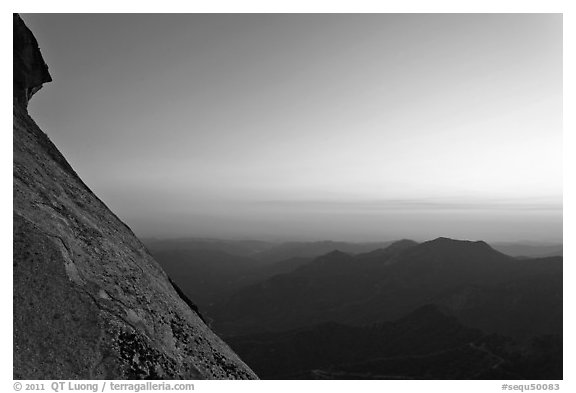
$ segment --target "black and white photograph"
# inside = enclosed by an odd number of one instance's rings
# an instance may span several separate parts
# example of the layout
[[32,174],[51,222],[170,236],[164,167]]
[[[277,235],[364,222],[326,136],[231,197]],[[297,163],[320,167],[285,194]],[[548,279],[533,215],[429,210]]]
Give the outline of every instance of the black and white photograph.
[[564,301],[563,156],[563,16],[562,12],[450,13],[319,12],[309,13],[136,13],[13,13],[12,255],[12,383],[15,389],[57,391],[41,381],[73,381],[58,391],[87,390],[93,380],[112,381],[112,391],[114,381],[152,380],[183,383],[174,389],[193,391],[195,380],[273,380],[497,381],[489,391],[515,390],[529,381],[539,381],[538,390],[560,390],[565,377]]

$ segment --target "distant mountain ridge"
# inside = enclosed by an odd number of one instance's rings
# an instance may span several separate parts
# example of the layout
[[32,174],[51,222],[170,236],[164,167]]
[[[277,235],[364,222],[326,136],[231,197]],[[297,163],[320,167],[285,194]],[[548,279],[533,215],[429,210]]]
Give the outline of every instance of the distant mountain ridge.
[[398,241],[385,248],[354,256],[338,251],[332,251],[288,273],[278,275],[235,292],[225,303],[209,309],[215,329],[225,334],[232,347],[265,379],[562,379],[562,257],[518,260],[503,254],[482,241],[462,241],[445,238],[438,238],[421,244],[408,240]]
[[[358,243],[331,241],[303,242],[290,242],[282,243],[254,240],[236,240],[193,238],[182,238],[178,239],[144,239],[145,244],[155,257],[177,282],[187,295],[193,297],[201,305],[212,305],[241,287],[250,285],[279,274],[288,273],[320,256],[336,250],[367,260],[377,260],[376,254],[396,254],[403,249],[419,243],[410,240]],[[561,255],[562,245],[538,244],[498,243],[491,248],[517,258],[528,258],[534,255],[538,256]],[[384,264],[392,264],[396,262],[396,258],[382,258]]]
[[371,242],[349,242],[325,240],[326,241],[275,242],[255,240],[234,240],[203,238],[186,238],[166,239],[144,238],[143,242],[152,250],[172,251],[179,250],[206,250],[221,251],[232,255],[247,256],[265,262],[270,263],[296,257],[317,257],[332,251],[337,250],[354,254],[368,252],[380,248],[384,248],[390,245],[393,241]]
[[563,256],[563,246],[561,243],[557,244],[545,243],[523,242],[496,242],[491,246],[503,253],[514,257],[537,258],[556,256]]
[[314,258],[338,249],[353,253],[369,251],[389,244],[392,242],[356,243],[327,241],[315,242],[299,242],[277,243],[249,240],[229,240],[193,238],[189,239],[170,239],[166,240],[144,239],[146,246],[187,295],[196,300],[200,306],[210,305],[240,288],[279,274],[287,273],[309,262]]
[[[223,265],[206,250],[185,250],[181,245],[179,258],[172,258],[169,249],[151,247],[152,252],[177,281],[179,286],[192,298],[199,299],[201,307],[217,329],[226,334],[233,334],[290,328],[333,320],[359,325],[398,318],[418,305],[433,303],[482,329],[528,334],[530,330],[537,332],[558,331],[558,322],[561,318],[562,258],[518,260],[502,253],[483,241],[460,241],[442,237],[419,244],[411,240],[386,242],[387,246],[353,254],[336,249],[315,258],[295,257],[279,262],[268,261],[252,256],[226,255],[227,265]],[[543,313],[555,316],[541,319],[528,325],[512,320],[525,320],[531,314],[525,309],[514,307],[511,300],[515,295],[536,303]],[[484,317],[493,306],[510,322],[495,326],[494,319]],[[537,291],[543,291],[542,302],[536,302]],[[531,272],[542,270],[540,277],[531,276]],[[335,246],[339,242],[319,242],[325,245]],[[537,288],[533,296],[528,285],[533,285]],[[241,319],[233,312],[246,313]],[[364,244],[360,247],[351,247],[357,251],[368,245]],[[501,302],[495,294],[502,296],[505,301]],[[316,244],[307,249],[318,249]],[[251,255],[262,255],[260,250]],[[522,280],[513,280],[517,274]],[[299,254],[300,245],[294,250]]]
[[[334,250],[338,250],[352,254],[365,253],[381,248],[382,249],[398,241],[360,242],[333,241],[329,240],[319,241],[286,241],[236,240],[209,238],[198,238],[193,237],[189,238],[160,239],[154,238],[142,238],[143,242],[152,249],[167,250],[216,250],[225,252],[232,255],[249,256],[269,262],[295,257],[314,257],[322,255]],[[514,242],[497,242],[488,242],[492,248],[512,257],[533,257],[562,256],[562,243],[524,241]]]
[[[460,241],[444,238],[418,244],[405,242],[403,247],[392,244],[390,249],[352,256],[339,252],[327,254],[286,274],[274,276],[262,282],[240,289],[224,302],[206,310],[215,321],[215,328],[225,334],[230,335],[270,330],[274,331],[291,329],[329,321],[358,325],[394,320],[422,305],[432,303],[471,326],[477,326],[486,331],[517,335],[545,334],[562,332],[562,258],[552,258],[520,261],[496,251],[485,242]],[[527,325],[522,321],[539,314],[538,320]]]

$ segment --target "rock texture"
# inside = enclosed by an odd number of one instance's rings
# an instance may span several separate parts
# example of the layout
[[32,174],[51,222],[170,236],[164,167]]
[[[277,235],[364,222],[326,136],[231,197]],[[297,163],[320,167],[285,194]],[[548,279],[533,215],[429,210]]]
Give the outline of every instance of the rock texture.
[[26,106],[31,93],[50,78],[35,39],[16,14],[14,20],[14,55],[13,160],[13,249],[14,359],[13,378],[18,379],[138,379],[149,378],[174,379],[252,379],[257,377],[222,340],[218,338],[202,320],[190,301],[182,299],[165,273],[127,226],[106,207],[81,180],[49,139],[27,114]]

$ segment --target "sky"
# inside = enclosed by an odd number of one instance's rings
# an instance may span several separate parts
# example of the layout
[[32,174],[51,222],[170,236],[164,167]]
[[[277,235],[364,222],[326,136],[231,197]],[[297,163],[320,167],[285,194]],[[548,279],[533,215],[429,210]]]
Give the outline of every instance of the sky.
[[189,236],[289,240],[391,240],[401,238],[424,240],[440,236],[489,241],[562,241],[562,16],[558,14],[206,14],[152,15],[146,14],[22,14],[23,19],[35,34],[54,80],[33,97],[28,110],[90,188],[141,237],[185,237]]

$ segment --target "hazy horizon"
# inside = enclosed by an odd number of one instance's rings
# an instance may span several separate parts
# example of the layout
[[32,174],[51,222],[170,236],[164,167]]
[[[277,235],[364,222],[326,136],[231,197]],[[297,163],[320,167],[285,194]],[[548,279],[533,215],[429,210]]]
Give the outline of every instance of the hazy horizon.
[[[419,239],[417,238],[403,238],[383,239],[361,240],[335,239],[321,238],[306,239],[282,237],[258,238],[251,238],[237,237],[235,238],[191,236],[177,237],[179,236],[169,237],[141,236],[140,240],[145,244],[152,242],[184,242],[188,241],[225,242],[260,242],[277,245],[295,243],[321,243],[325,242],[359,244],[383,243],[410,240],[421,243],[437,240],[439,238],[448,238],[447,236],[438,236],[434,238]],[[563,241],[537,241],[522,239],[512,241],[500,240],[494,240],[488,241],[481,239],[449,238],[457,241],[484,241],[490,245],[515,245],[533,247],[545,247],[550,246],[563,245]]]
[[54,80],[31,100],[30,113],[92,190],[140,236],[163,238],[207,237],[214,238],[373,241],[402,239],[429,240],[442,236],[469,240],[562,242],[562,14],[150,14],[25,14],[21,15],[36,37]]

